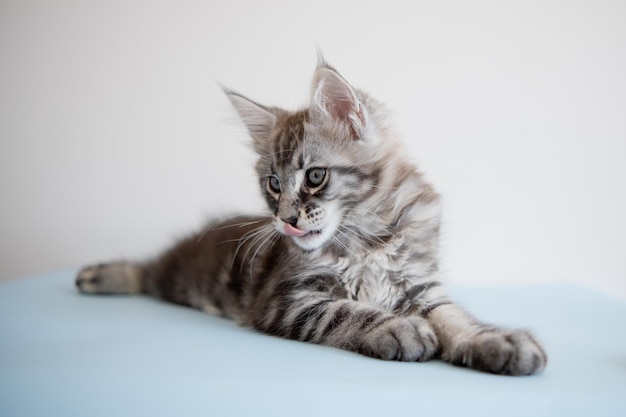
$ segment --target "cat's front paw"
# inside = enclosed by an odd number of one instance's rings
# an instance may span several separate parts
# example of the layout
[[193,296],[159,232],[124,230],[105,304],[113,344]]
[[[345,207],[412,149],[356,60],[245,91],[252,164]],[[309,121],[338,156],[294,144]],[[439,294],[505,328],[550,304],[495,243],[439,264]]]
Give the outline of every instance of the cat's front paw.
[[424,319],[417,317],[396,317],[381,323],[372,329],[368,330],[364,336],[359,351],[364,354],[386,360],[419,361],[425,361],[433,357],[438,348],[438,340],[430,324]]
[[487,329],[480,332],[471,339],[457,346],[451,354],[451,359],[453,363],[492,373],[508,375],[531,375],[544,369],[547,363],[547,355],[539,344],[528,331],[515,330]]

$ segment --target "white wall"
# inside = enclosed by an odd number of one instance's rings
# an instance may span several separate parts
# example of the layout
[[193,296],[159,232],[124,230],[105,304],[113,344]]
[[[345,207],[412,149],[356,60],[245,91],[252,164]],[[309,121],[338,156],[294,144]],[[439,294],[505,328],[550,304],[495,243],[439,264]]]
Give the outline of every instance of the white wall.
[[618,1],[343,1],[198,1],[124,0],[90,1],[0,0],[0,279],[14,278],[106,259],[152,255],[174,238],[198,227],[205,218],[234,211],[256,212],[262,209],[244,133],[215,81],[223,83],[265,103],[293,107],[306,103],[317,45],[353,85],[367,90],[390,105],[417,161],[445,197],[444,265],[453,283],[578,282],[626,297],[626,164],[626,3]]

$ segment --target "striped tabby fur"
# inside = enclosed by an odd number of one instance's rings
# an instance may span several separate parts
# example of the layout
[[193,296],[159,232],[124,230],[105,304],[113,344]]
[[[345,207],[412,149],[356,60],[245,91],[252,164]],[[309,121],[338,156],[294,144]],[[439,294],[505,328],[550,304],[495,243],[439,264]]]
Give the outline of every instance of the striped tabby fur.
[[154,260],[142,263],[116,262],[85,267],[76,277],[79,290],[86,293],[144,293],[220,315],[269,334],[341,348],[388,360],[424,361],[437,356],[451,363],[499,374],[526,375],[541,371],[548,360],[542,348],[527,331],[506,330],[481,323],[450,300],[440,285],[438,265],[438,239],[440,224],[440,198],[411,162],[387,121],[383,107],[368,95],[351,87],[335,70],[320,59],[312,84],[310,107],[296,112],[262,106],[232,91],[225,91],[248,129],[259,158],[256,167],[260,185],[271,214],[266,217],[239,217],[212,224],[200,233],[182,241]]

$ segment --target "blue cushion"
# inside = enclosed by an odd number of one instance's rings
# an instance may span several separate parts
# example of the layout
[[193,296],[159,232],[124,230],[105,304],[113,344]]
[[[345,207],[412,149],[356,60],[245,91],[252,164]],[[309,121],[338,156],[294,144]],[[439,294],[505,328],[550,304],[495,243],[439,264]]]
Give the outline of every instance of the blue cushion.
[[87,296],[76,293],[73,282],[75,271],[65,271],[0,284],[0,416],[318,416],[389,416],[393,415],[460,416],[626,416],[626,302],[579,287],[564,285],[487,288],[450,288],[456,299],[488,323],[527,327],[543,342],[550,358],[545,372],[531,377],[502,377],[451,366],[442,362],[414,363],[383,362],[345,351],[263,335],[220,318],[141,296]]

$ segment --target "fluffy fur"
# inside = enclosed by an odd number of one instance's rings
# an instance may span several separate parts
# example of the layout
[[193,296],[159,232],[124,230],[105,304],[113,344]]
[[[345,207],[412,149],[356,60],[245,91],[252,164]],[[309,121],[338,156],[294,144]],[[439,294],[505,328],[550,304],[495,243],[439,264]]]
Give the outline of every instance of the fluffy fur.
[[364,92],[355,89],[334,69],[321,59],[313,77],[310,106],[295,112],[263,106],[231,91],[225,91],[249,131],[258,159],[256,166],[259,183],[271,215],[264,217],[240,217],[212,224],[203,232],[182,241],[155,259],[145,262],[116,262],[85,267],[76,277],[79,290],[86,293],[145,293],[226,317],[269,334],[341,348],[388,360],[424,361],[437,356],[448,362],[498,374],[529,375],[544,369],[548,357],[528,331],[506,330],[481,323],[450,300],[441,286],[438,265],[438,238],[440,226],[440,198],[407,157],[397,135],[390,127],[383,106]]

